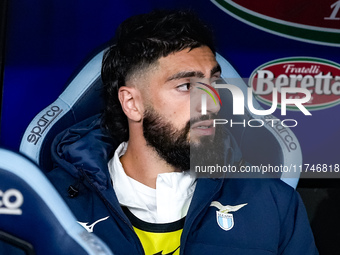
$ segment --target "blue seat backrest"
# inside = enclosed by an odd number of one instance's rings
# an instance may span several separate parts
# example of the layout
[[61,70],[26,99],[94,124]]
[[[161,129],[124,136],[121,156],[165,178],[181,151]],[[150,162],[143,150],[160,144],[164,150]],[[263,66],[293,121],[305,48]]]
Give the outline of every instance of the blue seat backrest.
[[19,154],[0,148],[0,254],[21,254],[25,254],[48,255],[78,254],[76,255],[95,254],[108,255],[112,254],[105,244],[93,234],[88,232],[81,226],[77,222],[70,210],[57,192],[37,166],[27,158]]
[[67,86],[60,96],[55,101],[40,112],[36,116],[31,122],[25,132],[20,145],[20,151],[26,155],[39,165],[45,171],[52,169],[51,154],[51,145],[54,138],[57,134],[71,126],[83,120],[100,112],[103,108],[102,91],[102,83],[100,75],[103,52],[100,52],[90,60]]
[[[100,71],[103,52],[100,52],[84,66],[84,67],[75,77],[56,101],[42,111],[35,117],[26,130],[21,142],[20,151],[38,163],[43,170],[48,171],[52,168],[51,162],[50,147],[54,138],[59,132],[88,117],[100,112],[103,108],[103,101],[101,97],[102,83],[100,77]],[[278,130],[277,125],[273,127],[266,125],[261,128],[244,127],[237,125],[229,129],[236,139],[242,151],[245,160],[254,165],[269,165],[276,166],[285,165],[289,166],[293,164],[298,165],[302,164],[302,158],[301,149],[295,136],[289,128],[285,128],[284,133]],[[225,90],[221,90],[220,93],[223,104],[221,111],[221,116],[226,119],[241,120],[260,119],[264,116],[256,116],[250,112],[248,106],[245,105],[245,115],[237,116],[232,116],[232,95]],[[217,60],[221,66],[222,70],[222,77],[228,82],[239,87],[247,98],[247,86],[236,71],[226,59],[217,53]],[[278,177],[290,185],[295,188],[297,185],[300,173],[278,173]],[[257,110],[262,108],[253,97],[254,106]],[[287,137],[294,142],[294,150],[290,148]],[[271,115],[266,118],[276,118]]]
[[[249,106],[245,104],[245,115],[232,115],[233,103],[233,96],[222,88],[219,92],[223,103],[221,110],[221,116],[227,120],[232,120],[239,123],[245,121],[245,126],[238,124],[233,126],[230,130],[237,141],[241,149],[243,157],[246,161],[255,166],[261,167],[270,166],[278,168],[282,166],[286,167],[285,171],[280,171],[276,173],[278,177],[291,186],[296,188],[300,175],[300,171],[295,171],[294,166],[298,166],[302,164],[302,154],[300,145],[297,138],[294,134],[291,129],[282,125],[279,119],[272,115],[264,116],[255,115],[250,111]],[[221,66],[222,72],[222,77],[226,83],[235,85],[242,90],[246,103],[248,95],[248,87],[245,82],[227,60],[217,53],[217,60]],[[266,123],[261,127],[252,127],[246,123],[250,120],[255,120],[263,121],[258,124]],[[253,107],[258,110],[263,109],[254,96],[252,96]],[[254,122],[252,125],[256,125]]]

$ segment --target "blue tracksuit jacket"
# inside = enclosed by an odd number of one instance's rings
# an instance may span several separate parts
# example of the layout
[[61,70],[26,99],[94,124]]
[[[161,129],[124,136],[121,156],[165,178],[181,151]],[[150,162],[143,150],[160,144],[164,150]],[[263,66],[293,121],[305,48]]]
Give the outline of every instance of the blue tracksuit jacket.
[[[202,178],[197,180],[197,186],[185,222],[181,239],[180,253],[187,255],[213,254],[244,255],[307,255],[318,254],[303,204],[297,192],[280,180],[266,179],[216,179]],[[109,216],[109,218],[94,225],[93,232],[105,242],[115,254],[123,255],[131,255],[144,254],[142,246],[129,221],[118,202],[110,178],[107,165],[118,144],[100,130],[100,118],[94,117],[75,126],[56,137],[52,147],[52,156],[56,167],[48,173],[48,177],[65,200],[75,215],[78,221],[90,224]],[[236,212],[232,212],[234,224],[233,228],[225,231],[218,223],[217,207],[210,206],[212,201],[217,201],[224,205],[238,205],[248,203]],[[74,189],[77,194],[73,197],[69,196],[75,194]],[[236,152],[234,158],[238,156]]]

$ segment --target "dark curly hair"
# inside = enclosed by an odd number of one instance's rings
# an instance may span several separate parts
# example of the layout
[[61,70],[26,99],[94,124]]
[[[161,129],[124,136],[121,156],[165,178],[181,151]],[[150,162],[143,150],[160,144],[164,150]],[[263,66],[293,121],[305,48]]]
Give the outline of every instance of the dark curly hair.
[[105,53],[103,58],[101,74],[104,86],[104,94],[105,106],[102,125],[109,134],[120,142],[127,141],[129,137],[127,117],[125,115],[118,99],[118,88],[125,85],[126,78],[136,72],[148,67],[160,58],[187,48],[191,49],[203,46],[207,46],[215,53],[211,31],[195,14],[190,11],[178,11],[158,10],[150,13],[134,16],[124,21],[117,29],[113,44],[108,49]]

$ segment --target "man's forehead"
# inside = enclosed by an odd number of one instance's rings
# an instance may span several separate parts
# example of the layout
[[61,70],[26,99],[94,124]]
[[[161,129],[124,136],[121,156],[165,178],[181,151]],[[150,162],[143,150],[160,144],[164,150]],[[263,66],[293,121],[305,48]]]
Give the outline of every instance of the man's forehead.
[[160,69],[165,72],[168,72],[169,76],[168,79],[181,78],[187,74],[191,73],[190,77],[193,76],[198,77],[202,76],[207,77],[213,71],[214,73],[220,71],[219,66],[213,53],[208,47],[200,47],[191,50],[187,49],[171,54],[158,60]]
[[210,49],[209,47],[205,46],[200,46],[202,47],[192,48],[194,49],[187,48],[180,51],[174,52],[164,57],[161,57],[158,61],[161,63],[169,62],[173,61],[177,61],[181,62],[181,61],[185,62],[195,60],[199,60],[203,59],[216,62],[216,59],[214,54]]

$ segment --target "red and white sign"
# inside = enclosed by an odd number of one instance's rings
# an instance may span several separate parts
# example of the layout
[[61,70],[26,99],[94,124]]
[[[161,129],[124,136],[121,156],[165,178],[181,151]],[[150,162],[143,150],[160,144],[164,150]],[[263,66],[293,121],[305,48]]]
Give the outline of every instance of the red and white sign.
[[[293,57],[280,59],[269,62],[257,68],[251,75],[249,83],[258,99],[264,103],[270,105],[272,104],[272,92],[273,88],[277,89],[279,94],[278,99],[278,103],[280,103],[281,98],[280,94],[281,88],[303,88],[308,89],[311,93],[311,98],[309,102],[303,105],[309,110],[317,110],[335,106],[340,103],[340,65],[336,63],[323,59],[303,57]],[[295,94],[288,94],[286,98],[302,98],[302,94],[297,93]],[[288,106],[287,109],[294,110],[297,108]]]
[[211,1],[224,11],[235,18],[240,20],[250,25],[268,32],[293,39],[314,43],[333,46],[340,46],[340,0],[302,0],[298,1],[294,0],[260,0],[256,1],[234,0],[213,0]]

